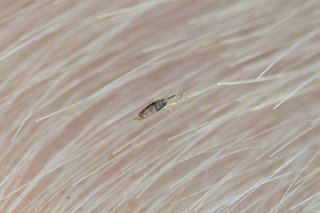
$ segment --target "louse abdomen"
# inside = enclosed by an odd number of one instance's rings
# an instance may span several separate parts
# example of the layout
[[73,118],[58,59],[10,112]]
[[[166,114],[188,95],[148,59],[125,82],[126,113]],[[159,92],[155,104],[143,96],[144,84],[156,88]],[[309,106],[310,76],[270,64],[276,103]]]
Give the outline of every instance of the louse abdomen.
[[146,107],[139,113],[139,117],[141,118],[145,118],[149,116],[155,112],[159,111],[167,105],[167,101],[164,99],[160,99],[162,100],[158,100],[150,104]]
[[159,111],[167,105],[167,101],[164,99],[160,99],[162,100],[155,101],[153,104],[157,111]]

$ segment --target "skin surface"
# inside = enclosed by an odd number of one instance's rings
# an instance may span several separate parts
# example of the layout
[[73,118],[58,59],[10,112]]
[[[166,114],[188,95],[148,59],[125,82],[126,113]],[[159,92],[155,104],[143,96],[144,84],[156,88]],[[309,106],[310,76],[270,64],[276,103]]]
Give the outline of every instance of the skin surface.
[[[255,0],[249,1],[219,0],[93,0],[89,1],[69,0],[24,1],[0,1],[0,115],[0,212],[69,212],[129,212],[179,212],[318,212],[320,208],[320,78],[319,60],[320,54],[320,0]],[[149,103],[181,92],[185,95],[183,101],[142,120],[134,119]]]

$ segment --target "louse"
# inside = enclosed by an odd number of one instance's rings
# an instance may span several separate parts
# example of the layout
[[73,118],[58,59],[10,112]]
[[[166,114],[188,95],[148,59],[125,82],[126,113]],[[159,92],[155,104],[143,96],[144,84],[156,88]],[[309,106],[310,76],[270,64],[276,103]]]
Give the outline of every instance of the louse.
[[141,120],[146,118],[159,111],[164,109],[168,107],[176,104],[181,101],[183,97],[183,93],[178,93],[178,94],[170,96],[170,97],[160,99],[153,102],[148,105],[143,109],[142,109],[137,118],[134,119],[138,120]]

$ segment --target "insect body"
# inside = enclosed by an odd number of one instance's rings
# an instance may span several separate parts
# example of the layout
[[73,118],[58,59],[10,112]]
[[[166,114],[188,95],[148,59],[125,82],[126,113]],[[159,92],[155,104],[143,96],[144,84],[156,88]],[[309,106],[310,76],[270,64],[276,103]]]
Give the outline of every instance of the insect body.
[[168,106],[176,104],[182,97],[183,96],[182,93],[179,93],[179,94],[171,96],[167,98],[160,99],[153,102],[147,106],[141,111],[136,119],[137,120],[141,120],[155,113],[156,112],[161,110],[167,107]]
[[158,100],[152,103],[147,106],[139,113],[139,118],[137,119],[143,119],[158,111],[159,111],[164,108],[167,104],[167,101],[165,99],[162,99]]

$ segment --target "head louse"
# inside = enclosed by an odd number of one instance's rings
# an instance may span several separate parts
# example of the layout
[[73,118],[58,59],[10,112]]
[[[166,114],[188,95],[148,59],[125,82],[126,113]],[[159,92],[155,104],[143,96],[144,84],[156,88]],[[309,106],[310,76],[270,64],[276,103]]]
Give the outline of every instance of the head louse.
[[137,118],[135,119],[137,120],[141,120],[148,117],[156,112],[157,112],[169,106],[170,106],[174,105],[181,101],[183,97],[183,93],[178,93],[178,94],[170,96],[171,97],[163,98],[153,102],[147,106],[139,113]]

